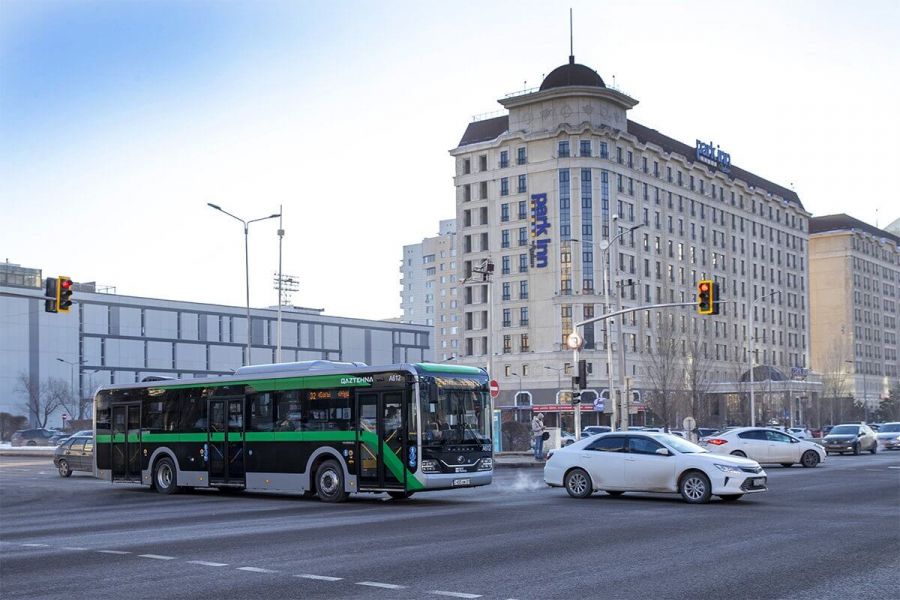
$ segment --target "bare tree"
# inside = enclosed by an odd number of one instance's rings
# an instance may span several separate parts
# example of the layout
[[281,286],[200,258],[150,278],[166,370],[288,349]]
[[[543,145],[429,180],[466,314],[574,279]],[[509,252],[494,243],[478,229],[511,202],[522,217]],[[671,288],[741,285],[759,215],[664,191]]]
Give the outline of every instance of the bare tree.
[[848,403],[846,399],[847,385],[846,363],[848,359],[849,353],[843,336],[839,336],[832,339],[831,343],[820,355],[817,363],[822,370],[822,392],[823,400],[827,400],[829,404],[829,422],[833,424],[841,422],[844,416],[844,405]]
[[670,315],[662,315],[656,329],[657,338],[656,349],[648,358],[646,372],[651,390],[649,394],[648,403],[651,410],[662,422],[667,431],[671,425],[676,407],[677,394],[683,389],[684,375],[680,350],[677,346],[676,335],[676,329]]
[[900,421],[900,382],[895,381],[888,398],[883,399],[878,406],[878,419],[884,422],[895,422]]
[[708,425],[713,412],[709,393],[716,378],[713,367],[714,363],[708,356],[706,349],[699,337],[690,332],[687,344],[687,353],[684,364],[685,402],[685,412],[694,418],[699,426]]
[[743,379],[746,373],[747,364],[739,361],[734,361],[727,366],[728,378],[733,384],[735,392],[727,402],[726,407],[726,426],[730,424],[744,425],[750,423],[749,396],[749,382]]
[[60,378],[50,378],[44,382],[32,380],[28,373],[22,372],[17,376],[15,391],[24,399],[16,406],[30,417],[35,419],[39,428],[45,428],[51,415],[64,405],[64,401],[69,397],[68,385]]

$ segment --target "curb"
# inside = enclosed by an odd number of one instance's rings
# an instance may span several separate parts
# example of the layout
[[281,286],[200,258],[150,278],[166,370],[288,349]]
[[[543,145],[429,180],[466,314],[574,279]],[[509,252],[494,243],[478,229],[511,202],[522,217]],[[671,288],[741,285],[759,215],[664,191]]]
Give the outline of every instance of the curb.
[[0,450],[0,457],[4,456],[15,457],[44,457],[52,460],[55,452],[55,448],[51,449],[51,451],[44,451],[24,449],[11,449],[8,448]]

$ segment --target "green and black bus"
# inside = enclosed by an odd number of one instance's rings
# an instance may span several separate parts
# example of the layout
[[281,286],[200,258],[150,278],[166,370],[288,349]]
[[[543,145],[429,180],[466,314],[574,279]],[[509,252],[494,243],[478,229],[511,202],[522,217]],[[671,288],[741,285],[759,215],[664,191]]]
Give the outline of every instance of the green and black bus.
[[196,379],[166,379],[150,377],[140,383],[104,386],[97,391],[94,404],[95,476],[109,481],[147,484],[166,495],[185,487],[214,487],[230,490],[273,491],[316,495],[325,502],[343,502],[351,492],[387,492],[392,498],[407,498],[417,491],[488,485],[492,479],[491,408],[487,373],[481,368],[427,363],[380,366],[324,361],[242,367],[230,376]]

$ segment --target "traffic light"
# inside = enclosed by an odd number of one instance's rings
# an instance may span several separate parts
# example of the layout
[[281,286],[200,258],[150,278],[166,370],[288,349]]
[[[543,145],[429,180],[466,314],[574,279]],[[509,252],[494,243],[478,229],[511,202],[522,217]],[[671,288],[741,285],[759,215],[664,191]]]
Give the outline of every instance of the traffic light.
[[697,298],[698,304],[698,313],[702,315],[719,315],[718,300],[718,287],[715,281],[709,280],[703,280],[698,282],[698,294]]
[[587,363],[585,359],[580,359],[578,363],[577,386],[578,390],[581,391],[585,390],[587,387]]
[[55,278],[45,280],[45,312],[52,313],[57,313],[58,300],[58,296],[57,292],[58,288],[58,280]]
[[72,289],[73,285],[72,279],[64,276],[58,277],[58,282],[56,291],[57,303],[57,312],[64,313],[68,313],[72,304],[71,298],[73,291]]

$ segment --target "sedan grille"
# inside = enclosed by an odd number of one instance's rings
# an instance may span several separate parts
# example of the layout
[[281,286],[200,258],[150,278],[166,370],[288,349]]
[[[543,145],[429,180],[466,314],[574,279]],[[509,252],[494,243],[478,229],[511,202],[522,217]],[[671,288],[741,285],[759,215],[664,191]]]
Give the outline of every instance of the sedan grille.
[[[745,491],[766,490],[765,478],[748,478],[743,482],[741,486],[741,490]],[[757,479],[761,480],[761,483],[754,483]]]
[[740,468],[743,472],[756,474],[762,472],[762,468],[758,466],[754,467],[740,467]]

